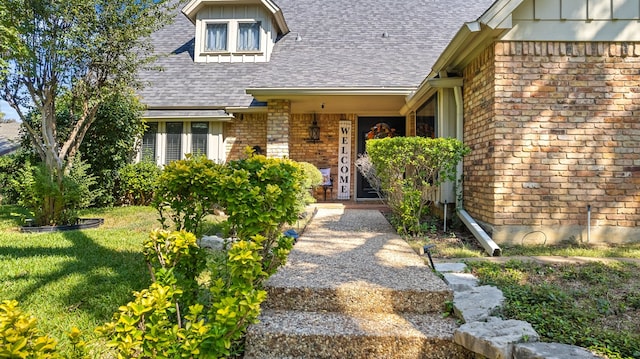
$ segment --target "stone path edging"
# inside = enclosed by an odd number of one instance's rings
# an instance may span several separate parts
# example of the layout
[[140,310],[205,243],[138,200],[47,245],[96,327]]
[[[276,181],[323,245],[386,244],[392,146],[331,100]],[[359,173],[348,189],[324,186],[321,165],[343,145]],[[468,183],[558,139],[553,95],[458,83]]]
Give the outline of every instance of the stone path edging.
[[441,263],[435,263],[435,269],[440,273],[454,292],[454,299],[453,303],[454,313],[465,322],[454,332],[454,341],[469,350],[490,359],[545,359],[566,358],[589,359],[600,358],[589,351],[580,347],[556,343],[545,343],[539,342],[539,336],[528,322],[514,320],[504,320],[493,315],[503,304],[504,296],[498,288],[491,286],[478,286],[478,279],[471,274],[465,272],[467,266],[463,263]]

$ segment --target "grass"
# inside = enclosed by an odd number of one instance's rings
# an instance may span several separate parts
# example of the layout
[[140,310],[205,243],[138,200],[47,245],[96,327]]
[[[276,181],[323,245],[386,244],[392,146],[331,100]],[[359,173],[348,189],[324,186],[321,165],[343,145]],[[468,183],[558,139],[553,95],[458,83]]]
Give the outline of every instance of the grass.
[[[487,256],[483,248],[470,232],[460,223],[454,222],[445,233],[440,227],[434,227],[422,236],[405,238],[411,247],[417,252],[426,244],[435,244],[431,251],[434,258],[475,258]],[[607,258],[631,258],[640,259],[640,242],[632,243],[609,245],[568,244],[564,245],[507,246],[501,245],[503,257],[520,256],[553,256],[576,257]]]
[[95,339],[94,328],[110,319],[117,308],[130,300],[132,291],[143,289],[149,285],[150,280],[141,250],[143,240],[147,237],[150,230],[159,226],[155,211],[148,207],[127,207],[90,210],[82,213],[80,217],[93,217],[104,218],[104,223],[100,228],[76,231],[31,234],[21,233],[18,229],[26,212],[21,208],[13,206],[0,206],[0,300],[18,299],[23,310],[38,319],[38,329],[60,340],[60,348],[64,351],[70,348],[65,334],[74,326],[82,330],[88,340]]
[[612,359],[640,359],[640,266],[624,259],[640,259],[640,243],[630,243],[622,245],[595,245],[573,244],[558,246],[502,246],[502,257],[522,256],[526,257],[549,256],[601,258],[607,261],[595,261],[584,264],[543,264],[533,261],[511,260],[502,263],[475,259],[488,256],[475,239],[464,227],[456,226],[444,232],[435,228],[420,237],[406,238],[407,242],[418,252],[421,247],[428,244],[435,244],[431,251],[434,258],[468,258],[467,263],[483,285],[493,285],[501,289],[507,300],[501,311],[496,314],[506,319],[516,319],[530,322],[544,341],[564,343],[589,348]]
[[473,273],[479,278],[482,285],[494,285],[501,289],[505,296],[506,302],[499,314],[504,318],[523,320],[531,324],[544,341],[557,342],[585,347],[606,355],[610,358],[640,358],[640,269],[637,265],[618,261],[596,262],[581,265],[563,264],[542,264],[529,261],[520,261],[512,260],[502,264],[483,261],[468,261]]
[[567,256],[601,258],[633,258],[640,259],[640,243],[630,243],[622,245],[578,245],[578,244],[559,246],[544,246],[540,245],[532,246],[521,246],[507,247],[503,248],[503,255],[508,256]]

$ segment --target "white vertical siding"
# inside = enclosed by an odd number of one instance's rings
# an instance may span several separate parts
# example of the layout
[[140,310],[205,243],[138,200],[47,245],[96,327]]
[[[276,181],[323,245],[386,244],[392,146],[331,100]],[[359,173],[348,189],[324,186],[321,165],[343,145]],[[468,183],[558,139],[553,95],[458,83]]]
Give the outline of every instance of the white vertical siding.
[[640,0],[526,0],[512,14],[513,28],[501,39],[506,40],[525,41],[640,41]]
[[[269,61],[277,35],[271,15],[259,5],[227,5],[225,6],[212,6],[202,9],[196,16],[195,50],[194,59],[195,62],[265,62]],[[237,33],[237,25],[238,21],[259,21],[261,25],[260,44],[261,42],[261,51],[254,53],[241,53],[236,51],[235,48]],[[216,21],[228,21],[228,41],[229,51],[225,53],[205,53],[204,50],[206,27],[206,23],[211,20]]]

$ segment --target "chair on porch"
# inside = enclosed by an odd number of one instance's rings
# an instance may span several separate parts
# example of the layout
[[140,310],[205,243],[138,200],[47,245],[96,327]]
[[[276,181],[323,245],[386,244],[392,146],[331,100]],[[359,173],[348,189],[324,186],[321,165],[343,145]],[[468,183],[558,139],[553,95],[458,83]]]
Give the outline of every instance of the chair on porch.
[[331,169],[329,168],[321,168],[323,169],[319,169],[322,175],[323,180],[322,184],[324,195],[324,199],[326,202],[327,198],[327,190],[331,191],[330,192],[331,197],[332,199],[333,180],[331,176]]

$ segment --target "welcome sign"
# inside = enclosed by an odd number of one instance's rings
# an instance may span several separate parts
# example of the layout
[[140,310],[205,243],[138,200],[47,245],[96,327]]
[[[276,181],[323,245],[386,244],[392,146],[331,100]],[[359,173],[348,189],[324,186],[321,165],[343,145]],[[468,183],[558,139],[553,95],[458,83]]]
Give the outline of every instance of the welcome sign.
[[350,120],[340,120],[339,125],[339,141],[338,164],[338,191],[337,198],[346,200],[350,199],[351,151],[351,131],[352,125]]

